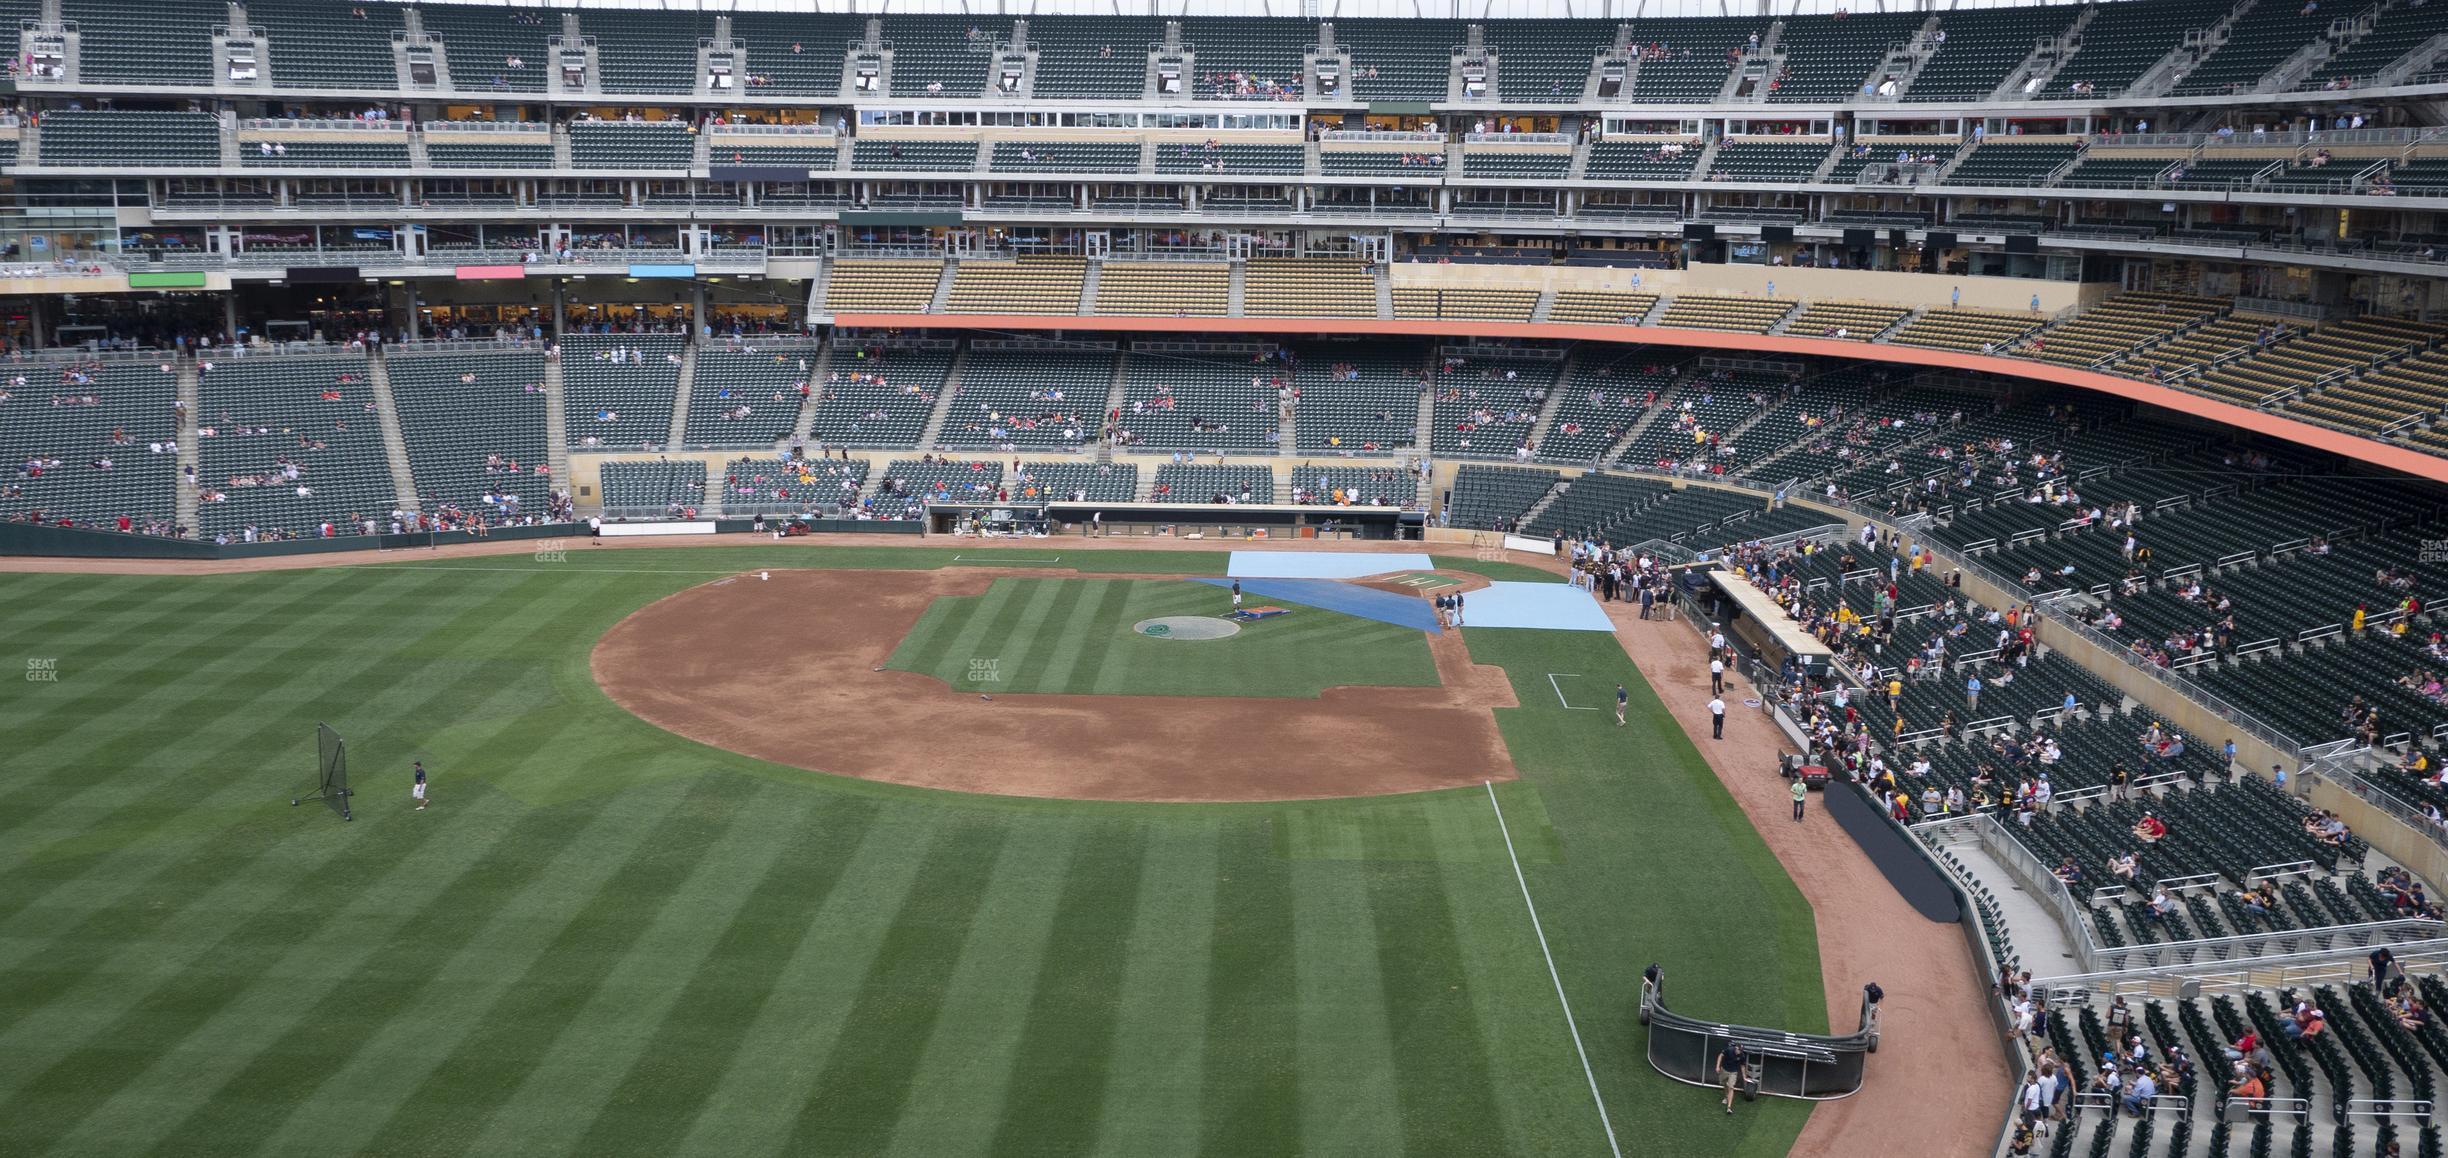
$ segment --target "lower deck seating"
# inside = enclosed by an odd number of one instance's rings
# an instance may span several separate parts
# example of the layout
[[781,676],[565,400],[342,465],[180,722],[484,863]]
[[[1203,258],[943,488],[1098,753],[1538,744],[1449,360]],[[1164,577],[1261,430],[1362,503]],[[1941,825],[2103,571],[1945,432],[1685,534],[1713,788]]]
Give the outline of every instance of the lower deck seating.
[[994,461],[957,459],[945,456],[929,456],[914,460],[892,460],[875,494],[868,500],[869,508],[878,518],[922,518],[926,503],[992,502],[1003,484],[1003,465]]
[[199,528],[204,534],[254,538],[269,530],[312,537],[328,522],[340,532],[362,531],[365,520],[386,518],[401,499],[389,468],[365,356],[355,354],[311,357],[239,358],[216,362],[200,375],[198,392]]
[[852,343],[835,347],[822,384],[812,384],[814,409],[809,434],[820,443],[831,446],[913,448],[936,407],[954,355],[950,349],[906,348]]
[[707,344],[697,354],[684,439],[691,446],[771,446],[792,432],[808,392],[815,351],[812,344],[794,343],[780,346],[749,348]]
[[1433,383],[1432,452],[1439,456],[1516,456],[1525,447],[1563,366],[1559,361],[1474,355],[1467,359],[1450,357],[1440,362]]
[[1443,513],[1446,526],[1476,530],[1516,530],[1523,515],[1552,490],[1562,476],[1556,471],[1465,464],[1459,467]]
[[719,483],[723,515],[731,517],[800,514],[832,514],[856,506],[870,467],[864,460],[746,457],[726,463]]
[[1018,473],[1006,482],[1009,497],[1016,501],[1046,501],[1065,500],[1119,502],[1136,499],[1139,467],[1130,463],[1046,462],[1020,462]]
[[1417,347],[1403,342],[1369,342],[1310,349],[1293,377],[1298,392],[1297,431],[1298,449],[1305,453],[1382,454],[1416,443],[1424,358]]
[[566,429],[572,449],[660,449],[669,436],[684,338],[674,335],[570,335],[563,340],[562,357]]
[[605,517],[617,519],[634,518],[683,517],[703,506],[707,467],[700,461],[645,460],[602,463],[600,478]]
[[1418,477],[1410,471],[1397,467],[1351,468],[1321,467],[1301,467],[1293,470],[1293,492],[1288,501],[1305,505],[1371,506],[1410,507],[1416,505],[1418,497]]
[[504,498],[515,498],[518,511],[540,514],[562,482],[551,477],[547,429],[546,365],[541,351],[508,349],[498,351],[413,354],[395,351],[385,357],[391,392],[420,501],[427,507],[448,503],[465,510],[502,509]]
[[1266,466],[1241,466],[1217,464],[1167,463],[1158,467],[1151,494],[1154,501],[1190,503],[1271,503],[1276,501],[1273,468]]
[[0,401],[0,518],[111,527],[124,516],[133,530],[167,531],[177,514],[177,381],[169,361],[138,358],[103,362],[36,360],[19,363],[6,370]]
[[1097,438],[1115,372],[1114,354],[1106,350],[972,350],[936,441],[943,447],[1048,448],[1082,449]]

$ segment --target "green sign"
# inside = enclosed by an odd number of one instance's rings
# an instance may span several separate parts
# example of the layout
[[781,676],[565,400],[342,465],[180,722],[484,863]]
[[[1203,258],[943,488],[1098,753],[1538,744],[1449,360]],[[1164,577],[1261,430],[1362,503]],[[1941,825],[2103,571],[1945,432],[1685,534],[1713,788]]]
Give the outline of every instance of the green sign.
[[207,275],[200,271],[133,273],[128,275],[129,289],[203,289],[207,283]]

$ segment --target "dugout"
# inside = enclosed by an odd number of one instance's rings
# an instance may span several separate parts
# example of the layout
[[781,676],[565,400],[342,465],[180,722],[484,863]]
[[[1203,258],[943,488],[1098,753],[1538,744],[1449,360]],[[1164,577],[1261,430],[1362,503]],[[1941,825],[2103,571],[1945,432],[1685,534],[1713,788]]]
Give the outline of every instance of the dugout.
[[1345,507],[1280,504],[1222,504],[1060,500],[1033,509],[1012,504],[929,504],[926,512],[929,533],[950,533],[983,522],[988,529],[1027,527],[1015,533],[1032,533],[1038,524],[1014,513],[997,520],[996,512],[1031,511],[1050,535],[1101,533],[1108,536],[1198,536],[1227,539],[1258,538],[1372,540],[1421,540],[1426,519],[1422,511],[1390,507]]
[[1712,604],[1713,617],[1751,653],[1776,671],[1788,671],[1794,666],[1814,677],[1825,676],[1833,660],[1833,649],[1797,625],[1771,597],[1739,573],[1713,569],[1706,574],[1715,594]]
[[1867,1056],[1878,1047],[1878,988],[1874,985],[1863,987],[1859,1031],[1843,1036],[1805,1034],[1701,1020],[1672,1012],[1663,1001],[1663,970],[1654,964],[1645,971],[1638,1017],[1648,1030],[1647,1055],[1652,1066],[1667,1077],[1692,1085],[1717,1088],[1716,1061],[1729,1040],[1740,1041],[1752,1060],[1742,1086],[1746,1100],[1762,1095],[1809,1100],[1834,1100],[1858,1092],[1863,1080]]

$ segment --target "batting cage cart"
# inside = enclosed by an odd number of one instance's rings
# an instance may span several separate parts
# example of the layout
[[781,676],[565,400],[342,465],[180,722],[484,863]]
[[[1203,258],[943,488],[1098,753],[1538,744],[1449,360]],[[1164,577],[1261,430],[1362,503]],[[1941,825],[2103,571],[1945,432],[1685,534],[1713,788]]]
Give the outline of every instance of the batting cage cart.
[[1860,1090],[1867,1055],[1878,1048],[1878,1004],[1884,994],[1875,984],[1864,986],[1860,1030],[1847,1036],[1813,1035],[1703,1021],[1671,1012],[1664,1006],[1662,970],[1654,964],[1645,971],[1638,1018],[1648,1029],[1647,1055],[1654,1068],[1674,1080],[1706,1087],[1717,1086],[1713,1063],[1729,1040],[1740,1042],[1751,1059],[1740,1082],[1746,1101],[1762,1095],[1813,1100],[1830,1100],[1848,1096]]

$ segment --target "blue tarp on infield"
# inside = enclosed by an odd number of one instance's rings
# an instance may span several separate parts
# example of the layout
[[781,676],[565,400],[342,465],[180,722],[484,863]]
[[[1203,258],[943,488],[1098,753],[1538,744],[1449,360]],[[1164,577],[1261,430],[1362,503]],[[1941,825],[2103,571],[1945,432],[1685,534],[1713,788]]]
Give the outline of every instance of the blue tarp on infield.
[[1425,553],[1376,553],[1342,552],[1318,549],[1288,549],[1280,550],[1234,550],[1230,554],[1227,576],[1240,578],[1348,579],[1408,570],[1424,571],[1434,569],[1434,564]]
[[[1430,601],[1416,596],[1401,595],[1328,579],[1272,578],[1243,578],[1241,582],[1245,606],[1256,606],[1268,599],[1283,600],[1322,610],[1326,610],[1441,634]],[[1202,578],[1194,581],[1229,589],[1234,580],[1230,578]],[[1221,598],[1229,605],[1228,593]]]
[[1587,591],[1562,583],[1528,582],[1492,582],[1487,588],[1465,593],[1464,629],[1483,627],[1529,628],[1613,632],[1613,626],[1604,609]]

